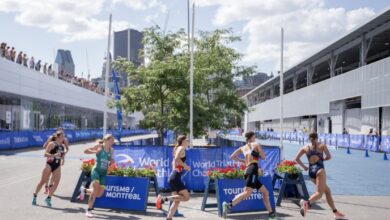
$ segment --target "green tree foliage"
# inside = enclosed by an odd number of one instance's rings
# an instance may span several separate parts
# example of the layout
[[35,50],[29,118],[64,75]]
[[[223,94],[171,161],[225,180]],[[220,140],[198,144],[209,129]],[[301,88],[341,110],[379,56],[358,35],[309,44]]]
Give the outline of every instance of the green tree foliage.
[[[186,40],[187,36],[183,30],[166,34],[158,27],[153,27],[145,30],[143,42],[145,46],[141,54],[147,58],[147,65],[136,67],[130,62],[122,59],[114,62],[114,68],[128,73],[131,86],[122,90],[122,99],[119,103],[126,112],[140,111],[144,113],[145,119],[141,121],[141,127],[156,129],[162,133],[164,129],[171,129],[177,132],[188,133],[189,111],[189,54]],[[245,67],[238,64],[242,56],[229,45],[241,39],[233,35],[231,30],[216,30],[211,32],[200,32],[199,37],[195,39],[194,86],[194,135],[203,135],[206,128],[222,129],[236,125],[247,108],[245,102],[236,94],[233,78],[253,73],[253,67]]]

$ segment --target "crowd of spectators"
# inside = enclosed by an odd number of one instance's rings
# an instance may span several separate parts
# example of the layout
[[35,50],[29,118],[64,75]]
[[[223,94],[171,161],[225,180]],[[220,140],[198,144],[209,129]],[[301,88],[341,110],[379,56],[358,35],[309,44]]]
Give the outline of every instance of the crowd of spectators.
[[[18,55],[16,56],[17,52],[14,47],[12,47],[3,42],[0,45],[0,57],[16,63],[23,66],[48,75],[55,77],[57,77],[56,73],[52,65],[53,64],[44,63],[40,60],[36,61],[34,57],[28,58],[27,54],[23,51],[19,51]],[[100,94],[104,94],[104,89],[99,88],[97,85],[89,80],[75,76],[74,75],[65,73],[62,69],[58,74],[58,78],[65,81],[81,87],[82,87]]]

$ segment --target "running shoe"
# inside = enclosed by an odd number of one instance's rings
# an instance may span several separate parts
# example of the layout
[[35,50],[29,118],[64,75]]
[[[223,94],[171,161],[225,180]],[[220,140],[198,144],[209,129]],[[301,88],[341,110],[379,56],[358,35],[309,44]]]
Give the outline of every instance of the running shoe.
[[47,197],[45,200],[47,206],[50,207],[52,206],[51,199],[52,198]]
[[82,201],[83,201],[85,197],[85,187],[83,186],[80,187],[80,191],[79,200]]
[[46,185],[45,188],[44,194],[48,194],[49,192],[49,186]]
[[309,208],[308,202],[302,199],[300,201],[300,208],[301,206],[300,211],[301,214],[304,218],[306,215],[306,213]]
[[91,218],[95,217],[94,216],[92,212],[93,211],[89,211],[87,210],[85,216],[86,214],[86,217]]
[[37,198],[38,197],[34,196],[32,201],[32,205],[37,205]]
[[159,211],[160,210],[162,209],[162,205],[164,202],[163,197],[160,195],[159,194],[156,200],[156,207]]
[[276,220],[277,218],[276,219],[276,215],[273,211],[273,213],[270,213],[267,219],[268,220]]
[[230,210],[230,204],[226,202],[223,202],[222,207],[222,212],[223,218],[225,218],[226,220],[227,214]]
[[338,211],[334,213],[335,217],[336,220],[345,219],[345,215],[342,213]]

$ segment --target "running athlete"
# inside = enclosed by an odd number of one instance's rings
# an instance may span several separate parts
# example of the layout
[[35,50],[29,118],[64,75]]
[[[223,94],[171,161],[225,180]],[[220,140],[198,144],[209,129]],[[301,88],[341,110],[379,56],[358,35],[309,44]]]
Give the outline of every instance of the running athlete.
[[[332,197],[330,188],[326,185],[326,174],[324,166],[324,161],[331,159],[331,155],[326,145],[318,142],[318,134],[314,132],[309,135],[310,143],[302,147],[299,151],[295,158],[295,160],[305,171],[309,170],[309,175],[312,181],[317,187],[317,191],[310,197],[308,201],[300,200],[300,211],[302,216],[306,216],[306,212],[313,203],[321,198],[324,193],[326,198],[326,199],[334,214],[336,219],[341,219],[345,218],[344,214],[343,214],[336,209],[334,202]],[[309,167],[305,166],[301,160],[301,157],[306,154],[309,162]],[[325,153],[325,158],[323,157]]]
[[[269,193],[265,186],[258,180],[259,170],[258,163],[260,159],[266,160],[265,155],[260,144],[255,143],[256,139],[254,132],[247,132],[245,135],[247,144],[239,148],[231,154],[231,159],[243,163],[247,166],[245,174],[246,185],[243,192],[235,196],[233,200],[228,203],[223,201],[223,215],[225,219],[227,215],[227,212],[231,210],[233,206],[237,205],[238,203],[247,198],[251,195],[254,189],[256,189],[262,193],[263,202],[269,214],[268,220],[275,218],[275,213],[272,209],[270,203]],[[238,155],[242,153],[244,155],[245,159],[238,158]]]
[[45,201],[48,207],[52,206],[51,202],[51,198],[58,186],[61,176],[61,161],[65,153],[66,153],[65,148],[63,145],[63,139],[64,137],[62,132],[55,132],[55,140],[48,144],[44,154],[47,159],[46,165],[42,173],[41,181],[39,182],[33,195],[33,199],[32,204],[35,205],[37,204],[37,195],[43,186],[48,180],[51,174],[53,179],[54,184],[49,193]]
[[185,163],[186,157],[185,151],[189,144],[186,135],[180,135],[177,139],[177,143],[173,150],[173,154],[174,158],[172,162],[173,170],[169,178],[169,182],[172,192],[172,196],[166,197],[159,195],[157,198],[156,205],[157,209],[161,209],[163,203],[169,201],[169,200],[173,201],[172,205],[170,206],[169,211],[167,216],[167,220],[172,220],[174,214],[178,208],[180,202],[187,202],[190,198],[189,193],[182,181],[183,170],[190,171],[190,167]]
[[108,134],[104,137],[103,142],[97,143],[94,147],[86,149],[84,152],[86,154],[96,154],[96,162],[91,172],[91,178],[92,184],[90,185],[91,189],[86,189],[82,186],[80,190],[80,200],[83,200],[86,193],[90,194],[88,202],[88,208],[86,212],[86,216],[93,219],[93,214],[92,212],[94,203],[97,198],[103,196],[105,189],[105,185],[108,168],[110,164],[114,163],[113,156],[113,150],[112,146],[115,142],[114,137],[110,134]]
[[[63,145],[65,148],[66,152],[63,157],[61,161],[61,165],[64,165],[65,160],[65,156],[66,154],[69,150],[69,143],[66,137],[65,136],[64,130],[62,127],[58,127],[60,128],[57,128],[56,132],[62,132],[64,135]],[[48,194],[50,190],[50,188],[54,185],[53,181],[53,178],[49,178],[45,185],[45,192],[43,193]],[[48,145],[48,144],[55,140],[55,136],[54,134],[50,136],[44,144],[43,147],[45,150]]]

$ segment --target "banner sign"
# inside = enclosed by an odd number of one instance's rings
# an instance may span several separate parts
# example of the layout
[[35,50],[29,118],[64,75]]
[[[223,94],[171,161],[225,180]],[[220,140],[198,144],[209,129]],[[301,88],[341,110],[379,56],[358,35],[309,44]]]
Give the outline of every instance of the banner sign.
[[148,196],[149,178],[122,177],[114,176],[107,176],[106,182],[106,186],[104,194],[101,198],[97,198],[95,202],[95,207],[104,208],[118,209],[134,211],[146,211]]
[[390,152],[390,136],[382,136],[381,139],[381,145],[382,151],[386,152]]
[[[157,176],[159,188],[169,189],[168,178],[172,171],[173,147],[163,146],[114,146],[114,160],[121,166],[131,166],[136,168],[153,167],[157,172]],[[238,148],[232,147],[215,147],[211,148],[194,148],[186,150],[186,163],[191,167],[191,171],[183,179],[187,188],[191,190],[204,190],[207,179],[208,178],[207,173],[209,169],[226,167],[229,166],[239,166],[240,164],[231,160],[230,155]],[[272,147],[262,146],[267,158],[265,161],[261,160],[259,166],[263,169],[264,173],[272,173],[280,160],[280,149],[277,147]]]
[[350,135],[350,147],[353,148],[358,149],[362,149],[363,147],[364,139],[362,135]]
[[11,141],[12,135],[11,137],[10,132],[5,132],[7,133],[0,133],[0,149],[9,149],[11,146]]
[[328,145],[331,146],[337,146],[337,135],[335,134],[328,134]]
[[374,135],[370,135],[372,136],[365,136],[365,149],[372,151],[373,151],[377,152],[379,149],[379,140],[378,136]]
[[341,147],[349,147],[349,135],[345,134],[338,134],[336,135],[337,139],[337,145]]
[[[218,208],[220,214],[222,214],[222,206],[223,202],[228,202],[232,200],[235,196],[242,192],[245,186],[245,179],[216,179],[216,188]],[[255,189],[254,189],[251,195],[246,199],[242,201],[238,204],[232,208],[231,213],[247,212],[254,211],[262,211],[266,210],[265,206],[262,199],[262,194]],[[275,209],[275,204],[272,183],[271,176],[264,176],[259,178],[260,182],[266,187],[269,193],[270,202],[272,209]]]

